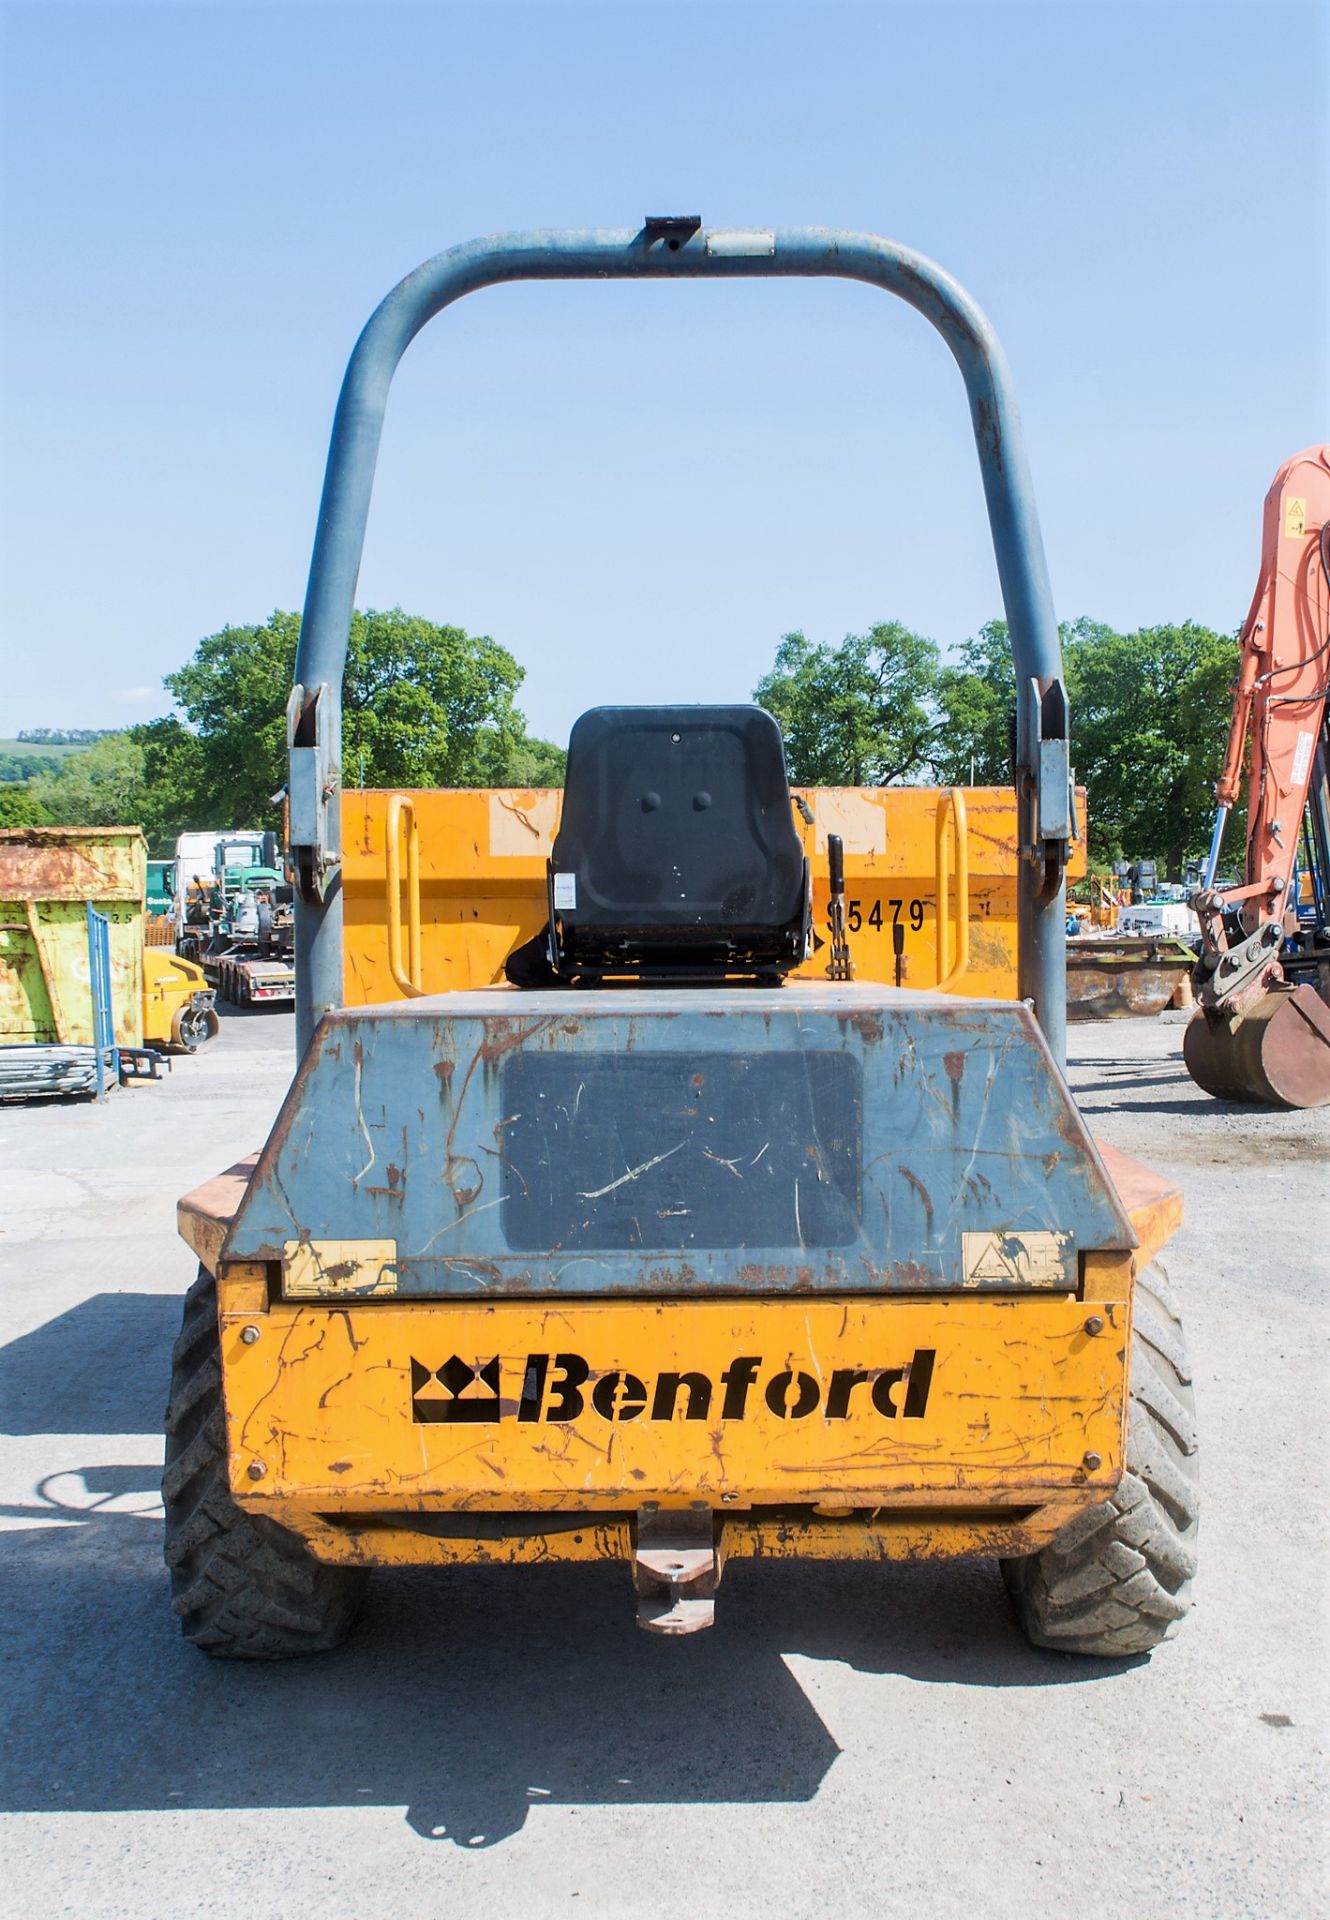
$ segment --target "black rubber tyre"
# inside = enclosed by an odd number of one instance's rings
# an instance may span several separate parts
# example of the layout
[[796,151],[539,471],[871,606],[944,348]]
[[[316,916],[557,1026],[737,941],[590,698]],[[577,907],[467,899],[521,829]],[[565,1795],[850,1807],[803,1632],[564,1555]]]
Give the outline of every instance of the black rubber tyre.
[[295,1536],[266,1518],[246,1514],[233,1503],[228,1486],[216,1289],[214,1278],[203,1269],[185,1299],[182,1328],[173,1352],[171,1395],[166,1418],[166,1462],[163,1481],[166,1562],[171,1574],[172,1603],[187,1639],[214,1658],[277,1659],[326,1650],[340,1644],[352,1626],[364,1588],[364,1571],[321,1565]]
[[1032,1645],[1105,1658],[1147,1653],[1171,1635],[1190,1609],[1199,1513],[1197,1442],[1190,1367],[1177,1305],[1159,1266],[1151,1266],[1136,1282],[1129,1390],[1130,1402],[1125,1472],[1115,1495],[1078,1516],[1050,1545],[1028,1558],[1004,1560],[1001,1568],[1020,1623]]

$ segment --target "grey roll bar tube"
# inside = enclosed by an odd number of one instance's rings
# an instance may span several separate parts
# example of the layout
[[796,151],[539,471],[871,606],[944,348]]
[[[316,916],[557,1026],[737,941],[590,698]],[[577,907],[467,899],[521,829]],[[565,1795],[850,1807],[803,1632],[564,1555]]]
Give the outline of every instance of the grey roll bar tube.
[[297,1047],[302,1054],[324,1012],[341,1004],[343,987],[340,857],[341,688],[382,424],[393,374],[414,336],[447,305],[482,287],[523,280],[834,277],[863,281],[900,297],[931,321],[952,351],[966,386],[1013,655],[1017,687],[1016,776],[1019,838],[1018,909],[1018,991],[1031,1001],[1058,1065],[1065,1058],[1065,855],[1073,832],[1066,700],[1058,629],[1012,383],[1000,345],[983,313],[960,286],[925,256],[873,235],[814,228],[708,230],[692,217],[649,218],[640,230],[533,231],[483,237],[440,253],[402,280],[375,310],[354,347],[336,409],[305,603],[293,692],[288,710],[290,853],[295,882]]

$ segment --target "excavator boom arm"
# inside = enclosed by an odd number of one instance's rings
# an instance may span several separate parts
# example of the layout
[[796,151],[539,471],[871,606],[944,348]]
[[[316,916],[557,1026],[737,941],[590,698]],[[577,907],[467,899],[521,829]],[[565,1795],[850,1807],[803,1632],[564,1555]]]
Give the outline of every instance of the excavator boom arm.
[[[1242,635],[1243,653],[1226,756],[1216,790],[1219,815],[1205,891],[1197,902],[1203,929],[1209,932],[1225,908],[1243,901],[1242,924],[1250,933],[1264,920],[1281,920],[1296,855],[1298,836],[1314,773],[1330,689],[1330,446],[1307,449],[1282,466],[1265,499],[1261,574]],[[1236,889],[1213,890],[1219,831],[1240,790],[1244,757],[1247,761],[1248,833],[1244,883]]]
[[1264,633],[1251,637],[1269,640],[1252,687],[1248,781],[1249,816],[1247,885],[1284,882],[1271,896],[1271,911],[1279,912],[1278,896],[1287,891],[1330,686],[1330,475],[1330,447],[1316,447],[1297,456],[1281,470],[1266,500],[1263,548],[1265,556]]
[[[1193,1079],[1216,1096],[1277,1100],[1295,1106],[1330,1102],[1330,1010],[1326,1006],[1330,945],[1325,945],[1326,893],[1330,891],[1326,727],[1330,672],[1330,446],[1308,448],[1282,466],[1265,499],[1261,570],[1242,636],[1242,657],[1226,754],[1216,792],[1217,812],[1203,886],[1193,897],[1204,943],[1194,978],[1199,1011],[1186,1036],[1184,1052]],[[1313,818],[1310,839],[1316,910],[1314,978],[1289,984],[1285,934],[1300,934],[1294,878],[1300,834],[1309,805]],[[1215,887],[1225,823],[1239,792],[1246,760],[1248,823],[1245,869],[1241,884]]]

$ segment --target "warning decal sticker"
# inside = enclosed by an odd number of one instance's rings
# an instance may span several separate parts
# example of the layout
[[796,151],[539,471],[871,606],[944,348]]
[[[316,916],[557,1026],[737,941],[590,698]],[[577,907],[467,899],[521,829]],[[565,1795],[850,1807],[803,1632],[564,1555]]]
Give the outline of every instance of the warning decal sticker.
[[963,1233],[963,1284],[968,1287],[1052,1288],[1073,1287],[1076,1282],[1074,1237],[1069,1233],[1037,1230],[1021,1232],[996,1231]]

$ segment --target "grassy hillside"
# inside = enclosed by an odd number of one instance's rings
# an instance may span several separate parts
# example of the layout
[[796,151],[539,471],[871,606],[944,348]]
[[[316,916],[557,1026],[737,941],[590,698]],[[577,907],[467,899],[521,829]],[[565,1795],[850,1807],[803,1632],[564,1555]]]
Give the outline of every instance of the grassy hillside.
[[0,739],[0,782],[20,781],[30,778],[81,751],[86,751],[86,745],[54,745],[21,741],[14,739]]
[[0,754],[7,755],[14,754],[35,756],[47,759],[57,760],[87,749],[89,743],[73,744],[50,744],[0,738]]

